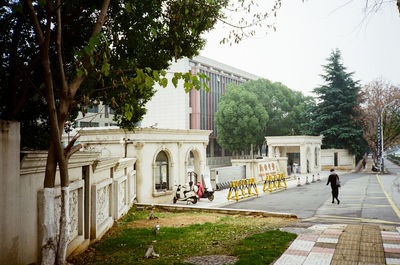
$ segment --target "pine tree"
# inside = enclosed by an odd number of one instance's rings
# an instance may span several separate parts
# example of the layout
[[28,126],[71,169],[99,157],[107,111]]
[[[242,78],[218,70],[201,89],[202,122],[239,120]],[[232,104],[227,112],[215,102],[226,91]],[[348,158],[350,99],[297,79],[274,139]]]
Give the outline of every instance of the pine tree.
[[362,137],[362,132],[361,125],[357,123],[357,119],[360,114],[357,110],[360,89],[359,82],[353,79],[353,72],[347,72],[346,68],[341,61],[341,51],[337,49],[332,51],[327,64],[322,67],[326,73],[320,76],[324,79],[324,85],[314,89],[314,93],[318,96],[318,102],[314,110],[313,128],[314,134],[324,135],[322,148],[340,148],[347,149],[358,157],[362,156],[365,151],[366,146],[365,141]]

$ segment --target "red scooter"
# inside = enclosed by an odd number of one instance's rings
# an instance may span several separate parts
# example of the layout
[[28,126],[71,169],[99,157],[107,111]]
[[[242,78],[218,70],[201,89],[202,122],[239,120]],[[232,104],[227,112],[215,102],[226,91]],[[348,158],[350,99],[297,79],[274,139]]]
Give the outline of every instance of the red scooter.
[[209,201],[213,201],[214,197],[214,191],[208,191],[207,188],[204,188],[202,183],[200,181],[195,185],[198,187],[197,194],[199,198],[208,198]]

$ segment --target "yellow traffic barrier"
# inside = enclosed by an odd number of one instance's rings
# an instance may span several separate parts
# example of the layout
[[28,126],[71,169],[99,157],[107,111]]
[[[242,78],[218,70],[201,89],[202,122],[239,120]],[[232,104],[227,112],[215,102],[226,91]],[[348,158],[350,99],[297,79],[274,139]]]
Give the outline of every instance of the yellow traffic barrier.
[[[257,185],[255,179],[256,178],[249,178],[251,179],[247,179],[247,184],[248,196],[258,196],[258,192]],[[254,192],[251,190],[254,189]]]
[[237,201],[239,200],[239,196],[238,192],[239,188],[239,181],[235,180],[230,182],[230,187],[227,199],[229,200],[230,199],[235,199]]
[[237,201],[244,198],[257,195],[258,197],[258,192],[256,183],[254,178],[250,178],[252,179],[247,179],[235,180],[231,181],[230,186],[230,188],[228,194],[227,199],[233,199]]
[[285,175],[284,177],[284,173],[278,173],[280,174],[268,175],[267,175],[265,179],[263,188],[263,192],[270,191],[270,192],[282,189],[287,189],[287,185]]

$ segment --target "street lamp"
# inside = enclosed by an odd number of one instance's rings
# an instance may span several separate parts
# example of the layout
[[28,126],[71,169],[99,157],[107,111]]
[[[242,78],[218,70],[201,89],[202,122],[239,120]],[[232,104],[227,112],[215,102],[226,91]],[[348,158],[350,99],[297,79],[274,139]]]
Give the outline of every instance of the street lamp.
[[[381,132],[380,130],[381,146],[381,151],[380,162],[380,166],[381,172],[384,172],[384,167],[383,150],[384,152],[383,131],[384,127],[383,126],[383,114],[386,108],[391,106],[395,104],[396,103],[400,102],[400,99],[398,99],[386,105],[384,105],[381,111],[380,116],[380,123],[379,121]],[[381,104],[382,105],[383,105],[382,101]]]

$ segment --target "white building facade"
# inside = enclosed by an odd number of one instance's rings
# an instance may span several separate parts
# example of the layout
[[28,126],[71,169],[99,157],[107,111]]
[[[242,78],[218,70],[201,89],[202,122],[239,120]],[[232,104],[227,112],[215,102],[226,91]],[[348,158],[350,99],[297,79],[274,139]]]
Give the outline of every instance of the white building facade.
[[210,78],[204,81],[210,89],[208,93],[203,86],[199,91],[193,89],[188,93],[185,92],[182,81],[179,81],[176,89],[170,81],[166,88],[156,86],[157,91],[150,102],[146,105],[147,113],[144,117],[141,123],[141,127],[150,127],[174,129],[184,129],[211,130],[210,143],[207,149],[207,156],[225,156],[225,151],[216,142],[216,138],[218,134],[215,124],[215,116],[221,96],[225,94],[226,86],[231,83],[238,84],[252,80],[257,80],[259,77],[241,70],[198,55],[192,59],[185,58],[173,63],[168,71],[169,81],[175,72],[180,72],[184,73],[189,71],[194,75],[203,73]]
[[288,163],[290,164],[297,163],[299,166],[299,173],[316,173],[321,171],[321,150],[322,140],[323,136],[268,136],[270,137],[265,137],[268,148],[268,157],[272,158],[275,157],[277,158],[282,157],[288,157]]

